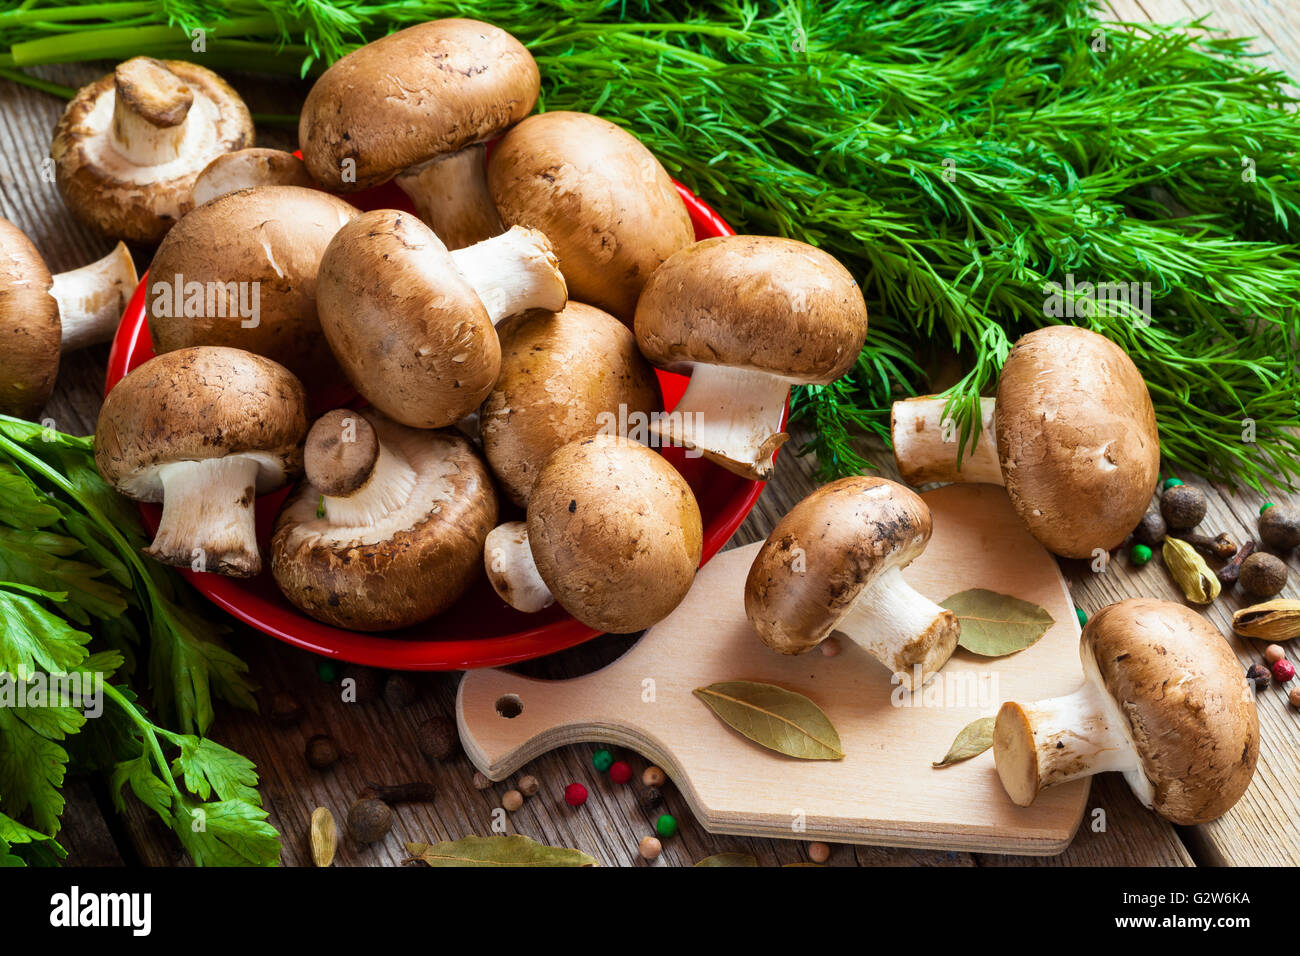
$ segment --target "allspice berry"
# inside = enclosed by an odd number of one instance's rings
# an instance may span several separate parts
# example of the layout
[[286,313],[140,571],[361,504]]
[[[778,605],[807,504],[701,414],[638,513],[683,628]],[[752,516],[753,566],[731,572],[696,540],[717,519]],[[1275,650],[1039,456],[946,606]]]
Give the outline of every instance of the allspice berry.
[[281,691],[274,694],[271,699],[269,710],[269,715],[272,721],[281,726],[291,726],[299,722],[303,715],[303,709],[296,698],[291,694]]
[[662,844],[655,836],[646,836],[640,842],[638,849],[640,856],[647,861],[652,861],[658,858],[662,851]]
[[1284,553],[1300,546],[1300,509],[1287,505],[1274,505],[1267,508],[1261,513],[1258,524],[1260,537],[1264,544],[1272,550]]
[[1293,707],[1300,708],[1300,686],[1291,688],[1288,695],[1289,702]]
[[1163,516],[1158,511],[1147,511],[1134,531],[1134,536],[1137,541],[1149,547],[1160,544],[1168,534],[1168,526]]
[[337,744],[330,736],[322,734],[318,734],[309,738],[306,743],[305,754],[308,764],[315,769],[324,770],[331,766],[339,760],[340,754]]
[[1287,565],[1280,559],[1273,555],[1265,552],[1252,553],[1242,564],[1239,573],[1239,585],[1251,596],[1262,599],[1270,598],[1280,593],[1287,583],[1288,573]]
[[646,767],[642,775],[642,782],[645,786],[656,788],[662,787],[665,783],[667,778],[665,773],[661,768],[651,765]]
[[1207,500],[1205,494],[1199,488],[1187,485],[1177,485],[1166,490],[1160,500],[1160,512],[1169,530],[1182,531],[1196,527],[1205,517],[1207,510]]
[[473,774],[472,784],[476,790],[483,790],[493,787],[493,782],[482,773],[477,771]]
[[815,842],[808,845],[808,854],[811,861],[820,864],[825,863],[829,858],[831,852],[829,845],[823,842]]
[[1284,648],[1277,644],[1269,644],[1265,650],[1265,658],[1270,666],[1277,661],[1285,658],[1286,654]]
[[349,834],[358,843],[369,844],[382,839],[391,830],[393,823],[393,812],[389,806],[380,800],[371,798],[363,798],[354,802],[348,811],[347,822]]
[[437,716],[423,721],[417,729],[417,747],[423,755],[432,760],[441,761],[453,756],[459,747],[459,739],[455,723],[449,717]]
[[378,699],[383,691],[383,682],[380,672],[372,668],[354,664],[349,664],[343,669],[341,677],[341,691],[343,701],[351,703],[368,704]]
[[502,798],[502,805],[505,810],[512,813],[520,809],[524,802],[524,796],[517,790],[510,790],[505,793]]
[[540,784],[536,777],[529,775],[524,775],[519,778],[517,788],[524,796],[529,797],[536,795],[540,789]]
[[393,674],[388,677],[384,685],[383,695],[389,707],[395,710],[405,709],[415,703],[418,698],[418,693],[414,683],[410,678],[402,674]]

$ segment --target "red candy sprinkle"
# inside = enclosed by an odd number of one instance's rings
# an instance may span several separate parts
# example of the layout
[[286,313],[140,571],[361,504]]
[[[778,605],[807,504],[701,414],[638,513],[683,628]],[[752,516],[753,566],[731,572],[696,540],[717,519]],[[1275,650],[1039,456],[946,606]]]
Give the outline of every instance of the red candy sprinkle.
[[572,783],[566,787],[564,794],[565,801],[571,806],[576,807],[583,805],[586,801],[588,797],[588,792],[585,786],[579,783]]
[[1284,683],[1290,681],[1295,675],[1295,666],[1288,660],[1284,658],[1278,660],[1273,664],[1272,669],[1273,676],[1276,681],[1280,683]]
[[625,784],[629,782],[632,776],[632,769],[628,763],[624,761],[618,761],[611,765],[608,772],[611,781],[616,784]]

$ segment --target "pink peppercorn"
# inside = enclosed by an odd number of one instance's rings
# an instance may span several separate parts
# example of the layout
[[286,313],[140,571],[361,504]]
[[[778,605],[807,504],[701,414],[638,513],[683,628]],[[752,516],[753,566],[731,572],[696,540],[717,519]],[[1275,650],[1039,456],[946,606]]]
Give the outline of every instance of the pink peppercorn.
[[1280,659],[1273,664],[1272,673],[1275,680],[1279,683],[1285,683],[1291,680],[1295,675],[1295,666],[1288,660],[1284,659]]

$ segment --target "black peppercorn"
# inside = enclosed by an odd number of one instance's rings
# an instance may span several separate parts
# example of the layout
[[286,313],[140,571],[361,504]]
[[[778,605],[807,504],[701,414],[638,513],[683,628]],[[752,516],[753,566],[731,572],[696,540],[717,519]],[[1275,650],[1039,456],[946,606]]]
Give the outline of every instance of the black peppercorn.
[[340,754],[337,745],[333,739],[327,735],[320,734],[310,737],[306,744],[306,758],[309,765],[315,769],[322,770],[328,768],[339,760]]
[[1263,665],[1257,664],[1253,664],[1248,668],[1246,673],[1247,679],[1253,682],[1258,690],[1262,690],[1268,687],[1271,677],[1269,669]]
[[439,716],[426,719],[417,730],[417,738],[419,751],[431,760],[441,761],[453,756],[459,745],[459,739],[455,724],[448,718]]
[[1203,491],[1198,488],[1187,485],[1177,485],[1166,490],[1160,499],[1160,511],[1169,529],[1177,531],[1186,530],[1196,527],[1207,514],[1207,500]]

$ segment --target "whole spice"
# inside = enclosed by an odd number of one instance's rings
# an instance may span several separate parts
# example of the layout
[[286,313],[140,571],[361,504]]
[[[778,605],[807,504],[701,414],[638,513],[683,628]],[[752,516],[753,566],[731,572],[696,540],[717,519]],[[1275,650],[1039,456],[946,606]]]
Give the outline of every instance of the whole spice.
[[521,867],[585,867],[597,865],[597,861],[588,855],[572,849],[546,846],[521,835],[485,837],[469,836],[456,841],[433,844],[408,842],[405,847],[415,860],[432,867],[485,867],[498,866]]
[[941,602],[940,606],[953,612],[961,626],[958,645],[972,653],[987,657],[1001,657],[1021,651],[1035,644],[1054,623],[1052,616],[1043,608],[1013,596],[977,588],[957,593]]
[[1221,594],[1221,582],[1211,571],[1203,558],[1188,543],[1173,537],[1167,537],[1163,545],[1162,552],[1167,568],[1189,602],[1200,604],[1211,604]]
[[663,803],[663,795],[661,789],[657,787],[649,787],[638,793],[638,803],[641,808],[648,811],[658,809]]
[[1288,700],[1292,707],[1300,708],[1300,685],[1291,689],[1288,694]]
[[372,798],[362,798],[355,801],[348,811],[347,822],[349,833],[356,842],[363,844],[370,844],[382,839],[392,828],[394,817],[392,809],[383,801]]
[[324,770],[336,763],[340,758],[340,754],[337,744],[330,736],[323,734],[318,734],[309,738],[306,743],[305,752],[306,760],[311,767],[318,770]]
[[1287,505],[1275,505],[1267,506],[1261,513],[1258,524],[1260,537],[1266,546],[1280,552],[1286,552],[1300,546],[1300,509]]
[[385,682],[383,692],[384,698],[389,707],[395,710],[404,709],[414,704],[418,698],[418,693],[414,682],[408,677],[402,674],[391,674]]
[[516,788],[526,797],[530,797],[536,795],[540,789],[540,784],[536,777],[529,775],[525,775],[520,777]]
[[484,790],[493,786],[493,782],[481,772],[476,771],[473,776],[472,780],[472,784],[476,790]]
[[287,692],[276,692],[272,697],[268,713],[273,722],[282,726],[291,726],[301,721],[303,710],[297,699]]
[[830,848],[828,844],[821,842],[815,842],[808,845],[808,852],[809,858],[812,862],[820,864],[824,863],[829,859],[830,853]]
[[650,765],[645,768],[642,775],[642,782],[645,786],[658,788],[663,786],[667,779],[664,771],[656,765]]
[[1233,631],[1241,636],[1270,641],[1284,641],[1300,636],[1300,601],[1289,599],[1276,599],[1238,610],[1233,616]]
[[338,846],[338,833],[334,817],[327,808],[317,807],[313,812],[310,819],[310,846],[313,862],[318,867],[329,867],[332,863]]
[[1285,651],[1279,644],[1270,644],[1265,650],[1265,660],[1271,665],[1277,661],[1285,658]]
[[1234,556],[1217,571],[1216,575],[1222,584],[1231,586],[1237,582],[1242,564],[1255,552],[1256,546],[1254,540],[1249,539],[1243,543]]
[[1181,531],[1196,527],[1203,519],[1207,511],[1207,501],[1204,492],[1195,486],[1179,485],[1166,490],[1160,500],[1160,511],[1170,531]]
[[459,747],[459,738],[454,720],[446,717],[436,716],[423,721],[417,729],[418,748],[422,754],[431,760],[442,761],[452,756]]
[[367,704],[377,700],[383,692],[383,684],[381,672],[373,668],[349,663],[342,671],[341,680],[343,699],[347,702]]
[[1271,676],[1269,668],[1259,664],[1253,664],[1247,669],[1246,674],[1247,679],[1254,683],[1255,687],[1259,690],[1267,688],[1270,682]]
[[1288,576],[1288,569],[1286,564],[1274,555],[1263,552],[1258,552],[1248,557],[1241,566],[1239,574],[1239,583],[1243,590],[1253,597],[1264,599],[1274,597],[1282,591],[1286,584]]
[[361,795],[367,798],[377,799],[389,804],[412,802],[430,802],[434,800],[436,790],[434,785],[429,782],[419,781],[392,785],[383,785],[369,782]]
[[829,658],[834,657],[840,654],[842,650],[842,645],[838,637],[833,636],[829,636],[820,644],[820,649],[823,656]]
[[1295,666],[1288,660],[1282,659],[1274,662],[1271,671],[1273,679],[1281,684],[1286,683],[1293,679],[1295,675]]
[[523,806],[524,798],[522,794],[517,790],[508,790],[502,797],[502,807],[509,812],[514,812],[518,810]]
[[1205,535],[1193,533],[1181,533],[1175,536],[1191,545],[1198,551],[1207,556],[1225,560],[1235,555],[1239,549],[1234,540],[1227,533],[1222,533],[1212,538]]
[[1134,538],[1140,543],[1150,547],[1160,544],[1168,534],[1168,527],[1162,515],[1157,511],[1147,511],[1134,531]]
[[648,861],[652,861],[658,858],[662,852],[662,845],[660,841],[654,837],[647,835],[639,842],[638,851],[641,857]]

